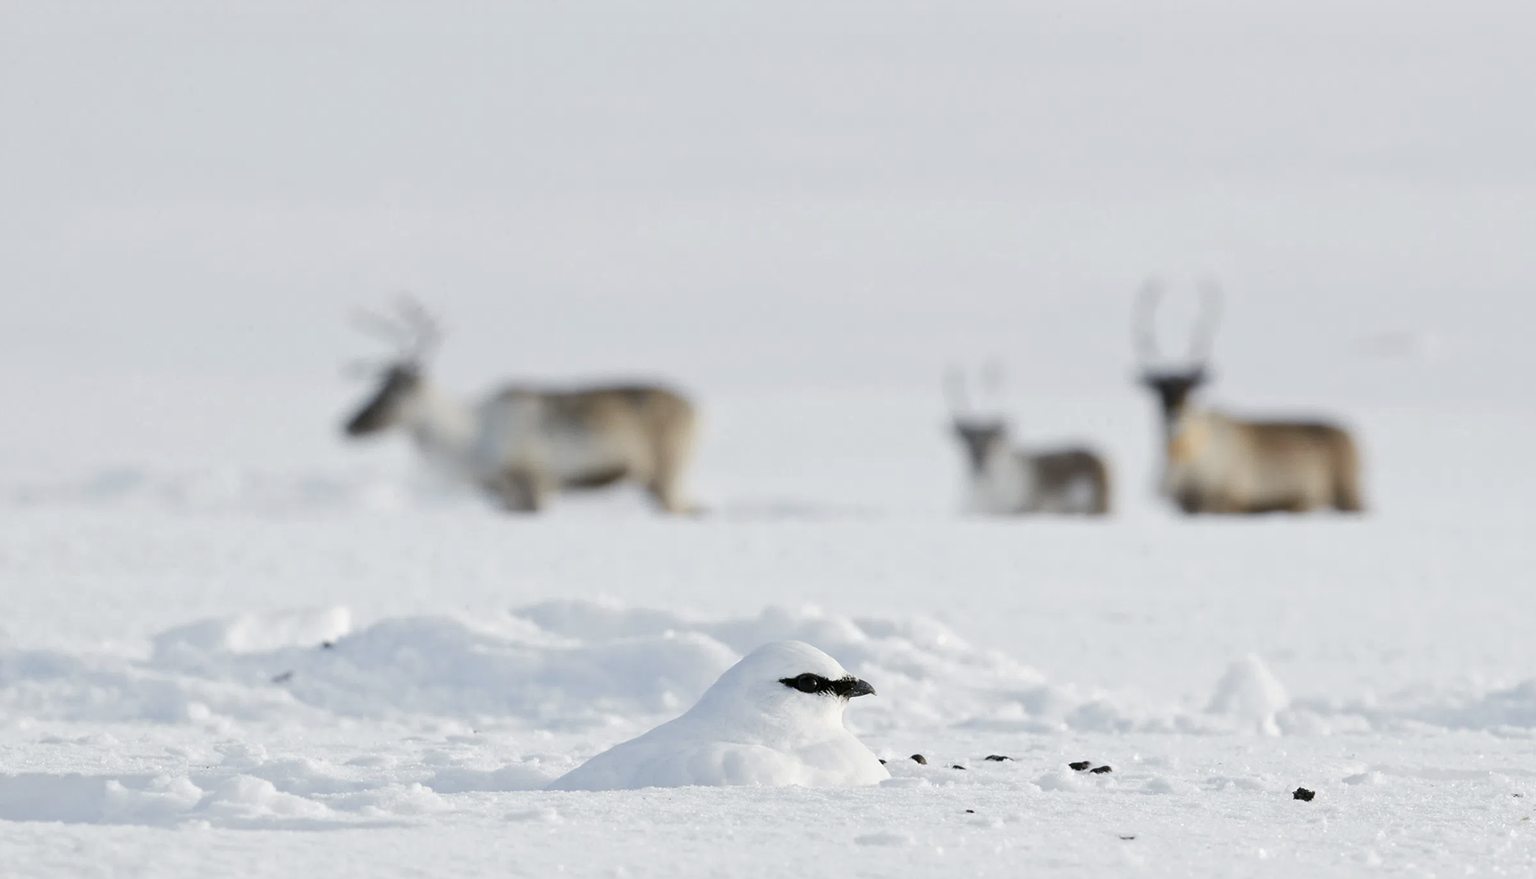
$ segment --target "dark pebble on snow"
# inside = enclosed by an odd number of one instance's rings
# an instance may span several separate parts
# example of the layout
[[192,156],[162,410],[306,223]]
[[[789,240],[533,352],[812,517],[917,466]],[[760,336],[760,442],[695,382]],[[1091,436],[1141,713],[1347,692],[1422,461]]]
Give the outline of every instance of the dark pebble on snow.
[[966,770],[965,766],[957,764],[953,764],[950,768],[958,770]]
[[1301,787],[1298,787],[1293,793],[1293,798],[1297,800],[1308,801],[1312,801],[1315,796],[1315,792]]
[[1101,765],[1090,770],[1091,774],[1105,774],[1110,773],[1113,771],[1111,767],[1107,765]]
[[882,765],[886,765],[887,763],[888,762],[884,759],[879,759],[879,761]]
[[992,754],[994,755],[989,755],[984,758],[987,761],[1001,762],[1006,761],[1011,761],[1013,758],[1003,755]]
[[915,762],[926,766],[928,762],[922,754],[913,754],[910,759]]
[[973,809],[968,809],[964,811],[968,814],[975,814],[975,810]]
[[1075,771],[1084,771],[1090,768],[1092,762],[1084,760],[1085,761],[1080,761],[1069,763],[1068,766]]

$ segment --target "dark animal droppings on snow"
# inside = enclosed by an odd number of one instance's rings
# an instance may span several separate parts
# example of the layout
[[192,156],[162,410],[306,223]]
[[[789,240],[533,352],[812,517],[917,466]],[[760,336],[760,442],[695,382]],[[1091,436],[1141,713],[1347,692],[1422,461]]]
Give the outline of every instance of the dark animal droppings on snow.
[[1111,767],[1107,765],[1101,765],[1103,766],[1096,767],[1090,770],[1091,774],[1103,774],[1110,773],[1113,771]]
[[968,814],[975,814],[975,810],[973,809],[968,809],[964,811]]
[[926,766],[928,762],[922,754],[913,754],[910,759],[915,762]]
[[1000,762],[1013,760],[1011,759],[1013,758],[1003,755],[992,754],[985,757],[984,759],[988,761]]
[[1080,761],[1069,763],[1068,766],[1075,771],[1083,771],[1089,769],[1091,762],[1086,760],[1084,761]]
[[953,764],[950,768],[958,770],[966,770],[966,767],[958,764]]
[[1310,801],[1315,797],[1315,792],[1301,787],[1298,787],[1293,793],[1293,798],[1297,800]]

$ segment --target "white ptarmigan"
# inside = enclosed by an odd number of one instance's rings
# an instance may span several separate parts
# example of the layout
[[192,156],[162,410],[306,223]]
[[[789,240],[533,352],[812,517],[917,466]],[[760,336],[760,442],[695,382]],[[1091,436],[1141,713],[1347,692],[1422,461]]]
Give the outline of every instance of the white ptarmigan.
[[801,641],[780,641],[759,647],[725,672],[686,714],[611,748],[549,784],[550,790],[605,790],[698,785],[722,786],[741,785],[828,787],[873,784],[890,777],[878,758],[843,726],[843,713],[851,698],[875,693],[873,686],[851,675],[826,653]]

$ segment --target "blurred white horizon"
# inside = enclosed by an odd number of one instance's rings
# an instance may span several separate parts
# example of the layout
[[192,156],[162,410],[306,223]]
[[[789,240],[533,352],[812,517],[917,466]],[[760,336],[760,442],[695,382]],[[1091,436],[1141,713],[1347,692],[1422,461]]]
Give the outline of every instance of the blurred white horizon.
[[1212,396],[1240,407],[1414,405],[1529,408],[1522,387],[1536,360],[1527,338],[1536,265],[1535,121],[1525,106],[1536,85],[1527,42],[1536,13],[1513,4],[1339,4],[1232,9],[1220,4],[978,4],[563,6],[266,5],[218,11],[187,3],[9,6],[0,46],[0,368],[38,384],[60,375],[109,395],[125,376],[186,399],[175,378],[336,386],[338,365],[372,349],[346,325],[346,313],[407,289],[444,315],[451,332],[436,368],[447,386],[476,394],[504,377],[659,376],[704,394],[823,388],[934,391],[944,363],[995,355],[1007,359],[1018,394],[1131,394],[1130,299],[1144,277],[1219,277],[1230,295]]

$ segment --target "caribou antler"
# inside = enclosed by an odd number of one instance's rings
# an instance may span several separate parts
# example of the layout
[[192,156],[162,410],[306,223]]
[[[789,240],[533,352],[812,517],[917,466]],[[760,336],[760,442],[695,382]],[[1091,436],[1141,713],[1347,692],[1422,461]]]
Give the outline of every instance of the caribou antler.
[[[1001,359],[993,357],[984,362],[980,370],[980,393],[976,400],[972,401],[965,369],[954,363],[946,369],[944,379],[946,395],[953,417],[964,418],[1000,416],[1004,408],[1005,370]],[[973,403],[979,404],[981,409],[974,408]]]
[[1006,369],[1001,358],[993,357],[984,362],[981,371],[981,381],[983,392],[989,399],[991,405],[998,408],[1002,407],[1005,392],[1006,376]]
[[1156,278],[1145,281],[1138,294],[1133,311],[1133,346],[1144,368],[1162,359],[1156,337],[1155,316],[1163,294],[1162,284]]
[[1220,286],[1213,280],[1204,280],[1198,285],[1201,299],[1199,315],[1191,339],[1189,351],[1190,359],[1202,364],[1208,360],[1214,337],[1222,316],[1223,298]]
[[421,365],[432,357],[441,341],[442,333],[439,322],[416,300],[408,294],[401,294],[394,300],[394,313],[390,314],[360,308],[353,313],[353,321],[360,330],[394,348],[393,361]]
[[[1140,289],[1133,312],[1133,340],[1136,352],[1144,367],[1160,361],[1162,357],[1158,343],[1155,322],[1156,310],[1162,299],[1163,285],[1155,279],[1149,279]],[[1187,356],[1192,363],[1202,366],[1208,359],[1222,313],[1223,297],[1219,286],[1215,281],[1207,280],[1199,283],[1200,309],[1190,340]]]
[[959,418],[970,414],[972,411],[964,372],[960,366],[952,364],[945,370],[944,379],[945,396],[951,411],[952,416]]

